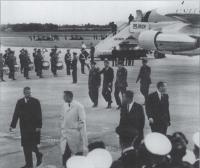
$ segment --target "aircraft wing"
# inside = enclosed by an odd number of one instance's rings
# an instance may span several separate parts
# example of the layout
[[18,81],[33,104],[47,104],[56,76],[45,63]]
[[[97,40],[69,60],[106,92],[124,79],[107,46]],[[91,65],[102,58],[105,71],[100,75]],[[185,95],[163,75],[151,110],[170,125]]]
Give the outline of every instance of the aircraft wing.
[[178,14],[180,13],[169,13],[171,14],[166,14],[166,16],[171,17],[186,23],[189,23],[196,26],[200,27],[200,14],[194,14],[182,13]]

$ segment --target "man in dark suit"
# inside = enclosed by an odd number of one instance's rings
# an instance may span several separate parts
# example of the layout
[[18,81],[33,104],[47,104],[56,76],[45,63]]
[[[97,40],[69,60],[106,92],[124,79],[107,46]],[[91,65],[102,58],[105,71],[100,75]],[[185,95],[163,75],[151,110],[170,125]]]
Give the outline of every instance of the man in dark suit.
[[104,77],[103,79],[103,83],[102,94],[106,102],[108,102],[108,104],[107,108],[111,108],[112,100],[111,94],[112,92],[112,88],[114,76],[114,72],[112,68],[109,66],[109,62],[106,58],[106,60],[104,60],[104,66],[105,66],[100,72],[101,75],[102,73]]
[[144,60],[143,58],[142,63],[143,64],[142,67],[141,66],[140,71],[137,78],[136,83],[140,80],[140,90],[143,95],[145,99],[145,103],[146,102],[149,92],[149,87],[151,83],[150,73],[151,75],[151,69],[148,65],[147,67],[147,60]]
[[35,99],[36,98],[31,97],[31,90],[29,87],[25,87],[24,90],[24,97],[18,100],[15,109],[10,128],[11,133],[13,129],[16,128],[17,121],[19,120],[20,122],[21,142],[22,147],[23,147],[26,164],[26,165],[21,168],[33,168],[32,152],[36,152],[37,162],[37,166],[39,166],[42,162],[42,153],[40,153],[37,146],[40,142],[40,133],[42,126],[42,115],[41,108],[39,100]]
[[134,129],[136,129],[138,132],[138,136],[136,140],[135,141],[134,146],[137,147],[138,147],[140,143],[144,136],[143,132],[145,121],[144,111],[142,106],[141,105],[133,101],[134,94],[132,91],[128,90],[124,93],[123,101],[121,109],[121,114],[119,126],[116,128],[116,132],[119,133],[121,129],[127,128],[131,130]]
[[122,108],[121,107],[121,100],[119,95],[121,92],[122,97],[126,90],[127,85],[128,87],[127,80],[127,71],[125,67],[124,68],[123,63],[124,62],[120,61],[118,63],[118,69],[116,75],[115,90],[114,94],[116,102],[118,106],[118,109]]
[[167,131],[167,129],[170,125],[170,121],[169,106],[169,100],[168,94],[166,94],[167,87],[167,83],[161,81],[157,83],[157,91],[150,94],[147,99],[146,107],[146,111],[149,122],[152,132],[158,132],[166,135]]

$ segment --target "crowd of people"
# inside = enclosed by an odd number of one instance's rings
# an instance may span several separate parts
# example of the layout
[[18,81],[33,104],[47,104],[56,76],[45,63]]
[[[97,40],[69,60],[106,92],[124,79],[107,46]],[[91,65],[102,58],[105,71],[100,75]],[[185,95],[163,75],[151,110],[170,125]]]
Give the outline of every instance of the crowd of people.
[[[134,94],[131,90],[126,90],[123,96],[122,103],[120,110],[120,121],[119,125],[116,129],[119,139],[119,144],[121,151],[121,156],[116,160],[112,160],[112,156],[108,150],[106,150],[106,146],[103,141],[98,141],[88,144],[86,115],[83,104],[74,99],[73,92],[68,90],[63,92],[63,98],[64,102],[61,108],[60,118],[61,130],[60,144],[62,157],[62,165],[66,168],[150,168],[199,168],[199,164],[200,132],[195,132],[192,138],[194,146],[193,148],[193,152],[188,149],[188,138],[181,132],[176,132],[172,134],[167,134],[167,129],[170,121],[168,109],[163,110],[168,106],[163,102],[168,102],[166,92],[166,83],[162,82],[158,82],[157,87],[157,91],[149,95],[147,99],[146,111],[151,129],[151,132],[144,136],[143,132],[144,126],[144,111],[142,106],[134,101]],[[42,127],[42,110],[39,100],[31,96],[31,87],[26,87],[23,89],[24,97],[18,100],[15,109],[10,126],[11,133],[16,127],[18,119],[20,120],[21,144],[23,148],[26,164],[21,168],[33,168],[33,163],[32,152],[36,153],[36,166],[40,166],[43,161],[43,155],[39,150],[37,146],[40,142],[40,135]],[[158,96],[156,101],[154,97]]]

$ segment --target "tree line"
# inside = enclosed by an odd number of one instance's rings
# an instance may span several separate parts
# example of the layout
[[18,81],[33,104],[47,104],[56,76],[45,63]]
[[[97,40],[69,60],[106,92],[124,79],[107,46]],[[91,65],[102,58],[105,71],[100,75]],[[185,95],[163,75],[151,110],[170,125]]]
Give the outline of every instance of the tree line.
[[101,25],[89,24],[90,23],[83,25],[60,25],[49,23],[42,24],[40,23],[23,23],[19,24],[13,24],[1,25],[0,28],[1,31],[6,31],[23,32],[32,32],[37,31],[41,32],[58,31],[94,31],[107,31],[111,30],[110,24],[105,25]]

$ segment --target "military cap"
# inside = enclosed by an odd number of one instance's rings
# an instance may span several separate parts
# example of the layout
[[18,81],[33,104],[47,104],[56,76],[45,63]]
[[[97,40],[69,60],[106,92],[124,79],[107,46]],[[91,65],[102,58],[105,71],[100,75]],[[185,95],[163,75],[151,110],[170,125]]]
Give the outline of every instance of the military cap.
[[171,151],[172,147],[172,145],[169,139],[164,135],[160,133],[159,133],[154,132],[149,134],[145,137],[144,142],[145,146],[148,151],[153,154],[162,156],[166,155]]
[[182,160],[191,164],[194,164],[196,160],[195,156],[193,152],[189,150],[186,150],[186,153]]
[[193,138],[192,138],[195,145],[196,146],[199,148],[200,148],[200,140],[199,142],[200,138],[200,132],[196,132],[193,136]]

